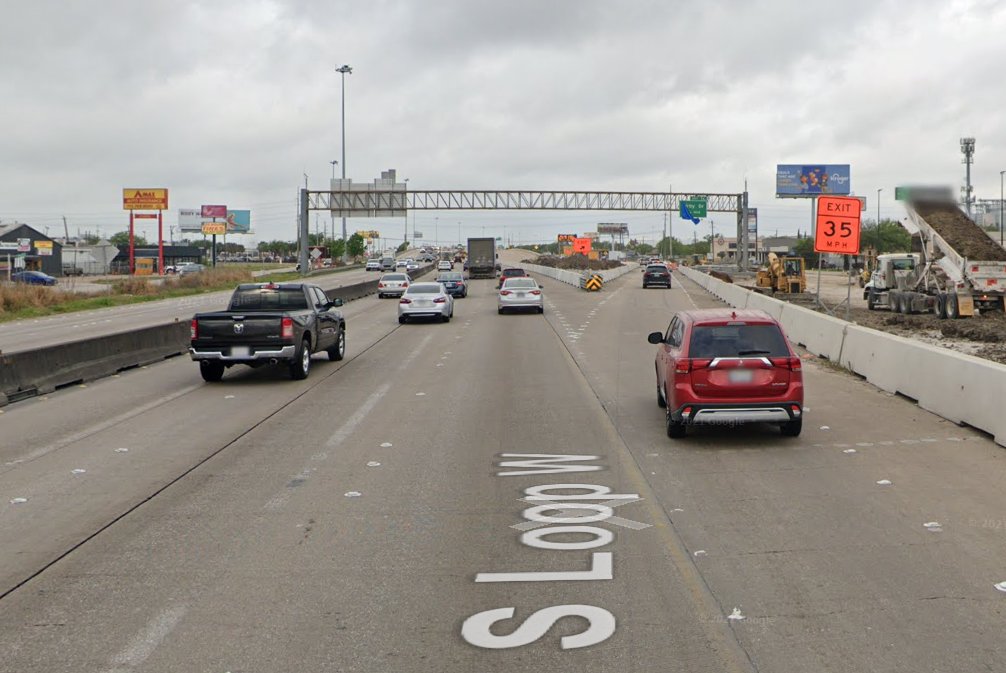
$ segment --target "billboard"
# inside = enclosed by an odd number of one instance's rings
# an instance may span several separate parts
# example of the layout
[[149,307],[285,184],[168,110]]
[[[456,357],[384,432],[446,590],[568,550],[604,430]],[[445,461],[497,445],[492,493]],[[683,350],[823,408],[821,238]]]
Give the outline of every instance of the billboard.
[[[202,223],[207,220],[202,215],[202,208],[178,209],[178,220],[179,230],[184,233],[202,233]],[[246,234],[251,233],[250,222],[250,210],[226,210],[227,234]]]
[[628,224],[624,223],[599,223],[597,226],[597,233],[602,234],[628,234]]
[[203,205],[201,208],[201,213],[202,217],[207,218],[226,217],[227,211],[227,207],[222,205]]
[[203,221],[201,231],[205,235],[226,235],[227,231],[225,222],[221,222]]
[[824,194],[837,195],[849,195],[851,186],[850,165],[805,164],[803,165],[777,165],[777,196],[799,197]]
[[123,190],[123,208],[126,210],[164,210],[168,209],[168,190],[163,188],[145,189],[127,188]]

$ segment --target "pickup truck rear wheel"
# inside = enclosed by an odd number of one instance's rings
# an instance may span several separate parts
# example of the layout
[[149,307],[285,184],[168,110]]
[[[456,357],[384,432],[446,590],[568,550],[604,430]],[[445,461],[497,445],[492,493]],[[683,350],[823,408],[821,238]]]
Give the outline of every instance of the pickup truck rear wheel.
[[345,355],[345,329],[341,327],[336,344],[327,350],[328,355],[330,360],[335,361],[343,360]]
[[225,370],[225,367],[223,363],[206,360],[201,362],[200,371],[203,379],[208,382],[217,382],[221,380]]
[[296,353],[294,358],[289,367],[292,380],[302,380],[308,377],[310,370],[311,355],[309,339],[304,339]]

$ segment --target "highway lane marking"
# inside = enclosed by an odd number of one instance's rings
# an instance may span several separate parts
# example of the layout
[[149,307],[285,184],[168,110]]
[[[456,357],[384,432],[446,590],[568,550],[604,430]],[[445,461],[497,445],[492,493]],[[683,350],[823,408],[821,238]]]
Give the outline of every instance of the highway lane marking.
[[136,634],[127,646],[113,658],[111,664],[114,668],[106,669],[105,673],[124,673],[133,671],[144,663],[171,632],[177,627],[187,610],[186,606],[180,605],[161,612],[143,630]]

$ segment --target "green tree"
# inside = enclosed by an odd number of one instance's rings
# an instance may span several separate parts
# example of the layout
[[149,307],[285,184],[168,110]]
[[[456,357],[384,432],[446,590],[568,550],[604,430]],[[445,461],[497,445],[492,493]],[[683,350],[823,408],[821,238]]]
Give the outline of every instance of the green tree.
[[885,219],[880,222],[879,240],[876,220],[864,220],[861,226],[860,249],[864,250],[868,247],[876,249],[879,242],[881,254],[907,252],[911,251],[912,239],[911,234],[895,220]]
[[[128,248],[129,244],[129,231],[124,231],[122,232],[118,232],[110,237],[109,240],[114,246],[121,248]],[[134,235],[134,246],[146,246],[148,244],[145,238],[139,235]]]
[[406,241],[399,245],[396,251],[399,254],[404,252],[409,249],[409,245],[408,241]]
[[350,236],[348,243],[348,250],[350,257],[354,258],[364,254],[366,245],[365,240],[359,233],[355,233]]
[[818,253],[814,249],[814,242],[813,238],[806,237],[799,239],[795,247],[795,255],[804,259],[806,268],[811,268],[817,265]]
[[636,246],[636,252],[641,255],[648,255],[652,253],[654,249],[654,246],[647,244],[640,244]]
[[346,243],[344,239],[331,239],[328,241],[330,254],[333,259],[341,259],[345,252]]

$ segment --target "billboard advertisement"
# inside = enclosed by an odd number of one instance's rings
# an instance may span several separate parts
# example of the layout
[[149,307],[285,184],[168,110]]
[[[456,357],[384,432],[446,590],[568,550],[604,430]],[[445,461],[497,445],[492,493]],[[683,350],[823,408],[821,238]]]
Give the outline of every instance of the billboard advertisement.
[[849,195],[851,187],[850,172],[850,165],[806,164],[801,165],[777,165],[777,196],[784,196],[795,197],[825,194],[836,195]]
[[624,223],[599,223],[597,226],[597,233],[602,234],[628,234],[628,224]]
[[[202,223],[207,220],[202,215],[202,208],[178,209],[178,223],[180,231],[184,233],[202,233]],[[227,234],[247,234],[251,232],[250,223],[250,210],[226,210]]]
[[123,207],[127,210],[166,210],[168,207],[168,189],[161,188],[145,189],[127,188],[123,190]]

